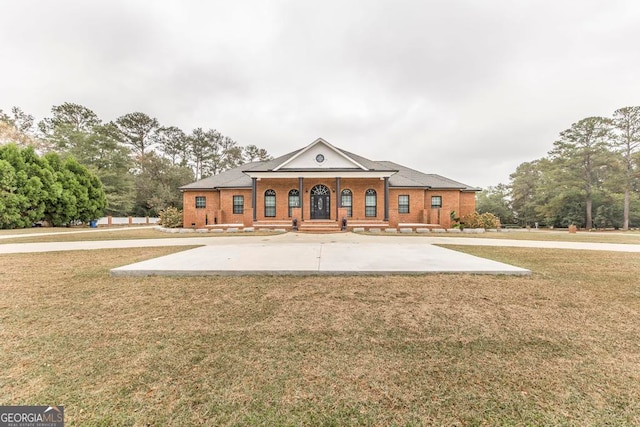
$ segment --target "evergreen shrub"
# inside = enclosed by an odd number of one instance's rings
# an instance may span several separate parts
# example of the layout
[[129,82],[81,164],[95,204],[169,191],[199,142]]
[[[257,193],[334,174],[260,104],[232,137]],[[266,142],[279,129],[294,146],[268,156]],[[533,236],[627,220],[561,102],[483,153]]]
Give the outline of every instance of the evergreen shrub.
[[160,219],[159,224],[167,228],[175,228],[182,227],[183,223],[183,211],[175,207],[168,207],[160,212]]

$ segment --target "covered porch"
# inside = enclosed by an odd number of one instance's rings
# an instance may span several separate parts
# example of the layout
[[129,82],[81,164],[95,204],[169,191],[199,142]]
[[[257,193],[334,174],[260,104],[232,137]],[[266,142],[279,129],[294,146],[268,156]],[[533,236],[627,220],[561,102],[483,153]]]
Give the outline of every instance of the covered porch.
[[328,227],[342,227],[342,222],[361,222],[374,223],[380,226],[388,226],[389,218],[389,172],[377,171],[344,171],[337,175],[335,171],[288,172],[248,173],[251,177],[251,224],[256,226],[272,224],[284,225],[287,221],[294,225],[294,221],[299,228]]

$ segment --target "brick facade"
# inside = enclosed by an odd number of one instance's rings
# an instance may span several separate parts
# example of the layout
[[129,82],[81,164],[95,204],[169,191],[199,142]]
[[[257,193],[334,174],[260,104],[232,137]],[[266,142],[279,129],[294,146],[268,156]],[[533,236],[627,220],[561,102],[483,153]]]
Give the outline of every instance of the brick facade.
[[[425,208],[425,189],[394,189],[390,189],[390,202],[389,204],[390,208],[397,212],[398,223],[421,223],[421,213]],[[409,213],[399,213],[399,197],[402,195],[409,196]]]
[[[475,193],[456,190],[428,190],[412,188],[389,188],[389,226],[396,226],[401,223],[419,223],[439,225],[446,228],[451,226],[451,212],[455,210],[456,218],[475,211]],[[250,188],[234,189],[183,191],[184,209],[184,226],[201,228],[208,225],[223,224],[242,224],[246,226],[252,219],[248,213],[252,215],[252,192]],[[351,179],[340,179],[340,191],[348,189],[352,192],[352,215],[348,221],[384,221],[384,181],[380,179]],[[288,214],[289,190],[298,190],[298,179],[262,179],[256,182],[256,221],[273,220],[286,221],[293,220]],[[339,220],[346,210],[342,210],[343,214],[339,214],[337,202],[340,195],[337,191],[336,179],[306,178],[303,183],[303,190],[301,194],[303,221],[311,220],[310,191],[316,185],[324,185],[330,189],[330,220]],[[365,192],[369,189],[376,190],[376,217],[365,216]],[[276,194],[276,210],[275,217],[266,217],[264,207],[265,191],[274,190]],[[240,214],[233,214],[233,196],[244,196],[244,212]],[[409,213],[399,213],[399,196],[409,196]],[[196,196],[206,197],[206,204],[205,208],[196,208]],[[433,196],[441,198],[442,204],[440,208],[431,207]],[[300,214],[294,211],[293,216]]]
[[[376,162],[344,151],[319,138],[306,147],[275,159],[249,163],[181,187],[184,203],[184,227],[219,226],[223,224],[244,225],[280,226],[295,219],[308,228],[317,226],[320,221],[310,222],[312,216],[337,222],[346,216],[349,222],[381,227],[386,226],[396,227],[400,224],[429,224],[450,227],[452,211],[457,218],[475,210],[475,193],[478,189],[435,174],[426,174],[389,161]],[[347,216],[348,209],[340,207],[343,190],[351,190],[351,215]],[[289,194],[292,189],[299,193],[300,207],[289,209]],[[234,213],[233,196],[243,196],[243,209]],[[324,185],[328,191],[313,197],[313,186]],[[273,206],[265,206],[266,197],[275,197]],[[366,206],[367,199],[375,204]],[[436,207],[433,202],[435,197],[439,202]],[[371,190],[375,191],[375,198],[370,194]],[[197,197],[201,204],[196,207]],[[315,210],[311,210],[314,199]]]
[[[214,224],[220,208],[220,192],[212,190],[210,191],[187,191],[183,192],[183,219],[184,227],[196,227],[200,228],[210,224]],[[196,197],[205,197],[205,208],[196,208]]]
[[[287,220],[291,219],[288,215],[288,199],[289,191],[298,189],[298,179],[285,179],[273,180],[263,179],[256,182],[256,201],[257,205],[256,214],[256,220],[260,221],[269,220]],[[264,205],[265,193],[268,190],[274,190],[276,194],[276,202],[275,217],[266,217]]]

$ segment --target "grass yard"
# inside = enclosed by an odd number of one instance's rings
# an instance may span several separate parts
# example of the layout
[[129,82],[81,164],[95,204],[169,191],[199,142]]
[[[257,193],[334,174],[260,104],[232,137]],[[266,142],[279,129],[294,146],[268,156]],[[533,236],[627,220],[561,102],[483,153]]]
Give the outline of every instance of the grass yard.
[[[241,231],[234,233],[222,232],[224,233],[197,233],[193,232],[185,233],[168,233],[150,228],[116,228],[92,230],[88,229],[71,229],[71,231],[62,231],[63,234],[52,234],[52,231],[35,232],[38,236],[24,236],[6,237],[0,238],[0,244],[19,243],[64,242],[79,241],[129,240],[140,239],[190,238],[195,237],[226,237],[251,235],[256,236],[281,234],[279,232],[259,231],[247,233]],[[59,230],[54,228],[40,230]],[[0,236],[7,235],[0,231]]]
[[546,241],[587,242],[610,243],[635,244],[640,244],[640,233],[634,231],[618,232],[589,232],[583,231],[576,233],[540,230],[542,231],[532,231],[488,232],[481,234],[456,234],[452,236],[469,237],[480,237],[502,239],[523,240]]
[[[438,233],[420,234],[416,233],[408,234],[402,234],[403,237],[420,237],[457,238],[490,239],[519,240],[546,241],[605,243],[634,244],[640,244],[640,233],[635,231],[617,232],[583,232],[573,233],[554,231],[541,230],[539,231],[531,231],[487,232],[479,234],[465,233]],[[390,235],[393,236],[398,234],[374,233],[365,232],[360,234]]]
[[531,277],[456,275],[340,277],[302,277],[110,278],[110,268],[173,252],[183,248],[149,248],[0,256],[0,404],[63,404],[68,425],[329,425],[440,425],[455,426],[504,425],[640,425],[640,258],[638,254],[489,247],[454,247],[458,250],[533,269]]
[[[281,232],[258,231],[249,233],[242,232],[230,233],[168,233],[150,228],[135,227],[118,227],[93,229],[76,227],[72,228],[36,228],[16,230],[0,230],[0,244],[83,241],[121,240],[200,237],[231,237],[275,235]],[[454,233],[400,234],[404,237],[426,237],[449,238],[467,238],[498,239],[579,242],[632,244],[640,244],[640,233],[635,231],[621,232],[581,232],[574,234],[563,232],[542,230],[529,232],[523,231],[497,232],[488,232],[480,234]],[[374,234],[378,236],[398,236],[398,234],[372,233],[357,233],[360,234]],[[30,236],[20,236],[28,233]]]

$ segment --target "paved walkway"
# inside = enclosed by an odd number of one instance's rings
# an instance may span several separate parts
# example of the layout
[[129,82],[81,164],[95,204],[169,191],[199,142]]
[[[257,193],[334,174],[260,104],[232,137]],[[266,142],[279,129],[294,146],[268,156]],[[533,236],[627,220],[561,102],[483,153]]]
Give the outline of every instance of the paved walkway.
[[387,274],[391,273],[416,274],[454,272],[485,274],[531,274],[528,270],[442,248],[434,245],[440,244],[486,246],[500,246],[612,251],[640,253],[640,245],[491,239],[481,238],[414,236],[364,235],[349,233],[315,235],[311,234],[287,233],[278,235],[254,235],[98,241],[0,244],[0,254],[79,250],[202,245],[201,247],[113,269],[112,275],[182,275],[259,274]]

